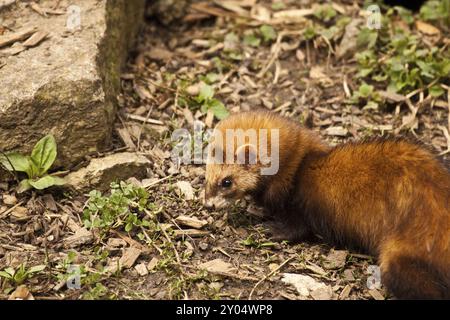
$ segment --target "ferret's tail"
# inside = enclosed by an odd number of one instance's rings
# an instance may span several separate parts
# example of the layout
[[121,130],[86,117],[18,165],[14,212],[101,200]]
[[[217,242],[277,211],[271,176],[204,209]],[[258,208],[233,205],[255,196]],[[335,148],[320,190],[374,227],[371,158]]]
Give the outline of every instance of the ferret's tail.
[[[391,294],[392,293],[397,299],[443,299],[450,300],[450,265],[445,266],[448,257],[442,256],[427,259],[416,252],[417,248],[411,248],[409,244],[404,244],[398,241],[389,241],[380,249],[381,280]],[[436,261],[442,259],[443,264]],[[445,251],[445,255],[450,254]]]

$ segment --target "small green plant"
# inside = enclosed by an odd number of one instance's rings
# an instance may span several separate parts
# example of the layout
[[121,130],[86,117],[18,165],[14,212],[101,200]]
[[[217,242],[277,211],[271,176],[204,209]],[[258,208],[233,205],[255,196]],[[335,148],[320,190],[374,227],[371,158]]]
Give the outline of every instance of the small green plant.
[[51,135],[47,135],[37,142],[37,143],[34,147],[30,156],[27,156],[17,153],[0,154],[0,164],[7,170],[11,172],[25,172],[28,178],[21,181],[18,188],[18,192],[23,192],[33,188],[39,190],[45,189],[55,185],[62,185],[65,183],[64,179],[53,175],[49,175],[47,172],[55,161],[57,154],[57,150],[55,138]]
[[249,247],[253,247],[258,249],[268,247],[272,247],[276,245],[276,243],[269,241],[261,241],[256,235],[250,234],[246,239],[241,242],[242,244]]
[[214,97],[215,91],[214,93],[214,88],[210,85],[202,83],[200,87],[200,91],[198,95],[195,100],[200,106],[200,110],[204,113],[208,113],[208,110],[212,110],[215,117],[220,120],[224,119],[228,117],[229,113],[223,103]]
[[264,41],[267,42],[271,41],[276,39],[277,35],[277,34],[275,30],[272,26],[268,25],[262,25],[259,30],[260,30],[262,36]]
[[362,83],[359,87],[357,91],[354,91],[352,96],[350,99],[350,103],[358,104],[363,101],[364,102],[366,102],[365,109],[374,109],[378,108],[378,104],[381,100],[381,98],[379,94],[375,91],[374,86],[366,84],[367,83]]
[[26,263],[22,263],[17,269],[10,267],[5,268],[3,271],[0,271],[0,277],[2,277],[8,280],[13,282],[15,285],[19,285],[23,283],[34,275],[44,270],[47,267],[44,265],[39,265],[29,268],[27,268]]
[[336,10],[330,5],[319,5],[314,11],[314,16],[319,19],[325,22],[328,22],[336,16],[337,14]]
[[105,299],[108,292],[108,290],[104,285],[100,283],[96,283],[94,287],[93,287],[88,291],[83,294],[82,298],[85,300],[94,300]]
[[111,195],[105,196],[100,192],[96,190],[91,191],[89,195],[89,199],[86,207],[83,212],[83,219],[85,226],[89,228],[114,229],[124,226],[126,232],[130,231],[135,227],[155,227],[155,222],[147,219],[149,218],[144,212],[150,205],[148,192],[143,188],[128,184],[124,182],[118,183],[111,183]]
[[423,20],[428,21],[435,21],[440,22],[443,27],[446,26],[448,29],[450,26],[450,0],[431,0],[433,1],[428,1],[421,7],[420,12],[420,16]]

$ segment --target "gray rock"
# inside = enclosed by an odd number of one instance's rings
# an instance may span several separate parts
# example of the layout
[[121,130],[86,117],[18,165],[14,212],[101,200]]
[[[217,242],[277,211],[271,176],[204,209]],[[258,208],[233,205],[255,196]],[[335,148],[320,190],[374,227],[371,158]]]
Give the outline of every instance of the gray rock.
[[126,180],[131,177],[142,178],[146,176],[147,169],[150,165],[150,161],[146,157],[132,153],[125,152],[123,153],[118,153],[101,158],[93,159],[87,167],[82,168],[77,171],[73,172],[66,176],[67,186],[81,192],[87,192],[93,189],[97,189],[101,191],[108,190],[111,182],[123,180]]
[[[127,52],[140,25],[144,11],[145,0],[79,0],[70,2],[62,0],[60,9],[66,10],[69,4],[77,5],[81,10],[81,29],[70,32],[66,26],[69,14],[41,16],[20,2],[2,17],[3,23],[16,31],[29,27],[34,27],[49,34],[46,38],[34,47],[30,47],[16,55],[10,55],[11,46],[0,49],[0,76],[0,150],[29,153],[36,142],[46,134],[52,133],[58,142],[58,157],[56,165],[69,168],[81,160],[84,156],[107,148],[110,142],[117,95],[120,87],[120,71],[127,56]],[[40,8],[50,8],[57,2],[48,0],[39,2]]]

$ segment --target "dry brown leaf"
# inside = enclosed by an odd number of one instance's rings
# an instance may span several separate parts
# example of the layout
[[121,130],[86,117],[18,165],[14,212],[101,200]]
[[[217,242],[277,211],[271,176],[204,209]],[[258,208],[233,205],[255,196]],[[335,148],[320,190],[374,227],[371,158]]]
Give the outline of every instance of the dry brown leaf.
[[8,300],[35,300],[33,296],[26,286],[24,285],[20,285],[20,286],[16,288],[14,292],[9,296]]
[[418,19],[415,23],[417,29],[422,33],[428,35],[438,35],[440,34],[440,30],[434,26],[432,25],[419,20]]

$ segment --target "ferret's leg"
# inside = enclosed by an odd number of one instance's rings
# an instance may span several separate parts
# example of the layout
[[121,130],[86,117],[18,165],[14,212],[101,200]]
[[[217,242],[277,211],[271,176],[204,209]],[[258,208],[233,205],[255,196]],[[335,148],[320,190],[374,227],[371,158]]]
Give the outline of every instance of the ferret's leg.
[[428,261],[418,255],[410,245],[401,241],[387,241],[380,249],[381,281],[395,297],[401,299],[450,299],[450,288],[449,279],[445,279],[441,269],[439,270]]
[[[297,224],[289,223],[285,221],[272,221],[265,224],[269,229],[269,232],[272,240],[277,241],[282,241],[286,240],[293,243],[302,241],[312,237],[312,234],[307,226],[302,224]],[[275,219],[279,219],[279,217],[275,217]]]

